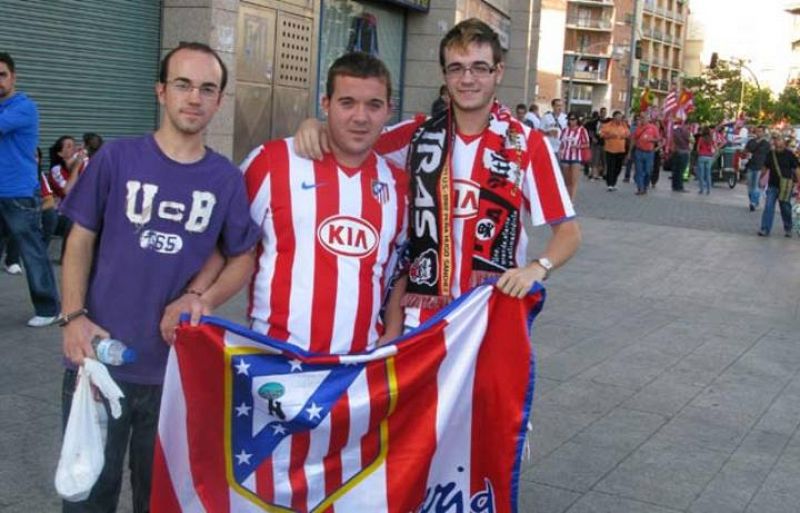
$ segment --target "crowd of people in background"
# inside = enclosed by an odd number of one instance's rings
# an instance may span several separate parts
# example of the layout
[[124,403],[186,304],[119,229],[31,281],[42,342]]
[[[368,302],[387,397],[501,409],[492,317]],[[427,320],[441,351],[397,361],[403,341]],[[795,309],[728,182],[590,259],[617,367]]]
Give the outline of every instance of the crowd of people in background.
[[623,183],[634,182],[637,196],[644,196],[658,184],[662,168],[671,172],[670,186],[673,192],[689,192],[688,185],[694,178],[699,195],[710,195],[715,179],[721,179],[723,171],[734,174],[737,180],[746,180],[748,189],[748,207],[751,212],[758,210],[763,201],[763,209],[758,236],[766,236],[770,233],[777,203],[786,237],[792,237],[793,216],[791,199],[798,196],[800,146],[795,131],[789,127],[748,126],[743,118],[707,126],[680,120],[668,122],[652,111],[627,115],[615,110],[610,117],[605,106],[587,116],[577,112],[564,112],[562,99],[552,99],[550,110],[540,116],[538,104],[516,104],[516,117],[525,124],[544,133],[559,162],[570,195],[574,200],[581,174],[589,181],[605,180],[608,192],[618,191],[618,178],[623,174]]

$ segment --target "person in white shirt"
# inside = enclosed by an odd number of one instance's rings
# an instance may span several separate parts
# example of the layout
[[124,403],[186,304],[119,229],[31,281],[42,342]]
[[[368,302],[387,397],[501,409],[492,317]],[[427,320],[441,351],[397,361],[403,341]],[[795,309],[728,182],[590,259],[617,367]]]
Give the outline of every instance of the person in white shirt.
[[542,123],[539,114],[539,110],[538,105],[534,103],[529,106],[529,110],[524,118],[523,123],[527,125],[535,130],[541,130]]
[[541,129],[545,134],[551,147],[556,154],[560,147],[560,138],[561,132],[567,125],[567,117],[563,110],[563,104],[561,99],[556,98],[551,101],[552,111],[548,112],[543,116],[541,124]]

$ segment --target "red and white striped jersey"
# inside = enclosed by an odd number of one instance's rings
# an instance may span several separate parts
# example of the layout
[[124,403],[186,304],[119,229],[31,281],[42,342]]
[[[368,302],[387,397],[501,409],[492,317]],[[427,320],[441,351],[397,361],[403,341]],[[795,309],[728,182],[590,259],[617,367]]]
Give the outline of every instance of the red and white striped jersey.
[[56,197],[63,199],[65,195],[65,190],[67,182],[69,178],[69,170],[60,164],[58,164],[51,167],[48,177],[48,181],[52,190]]
[[[530,155],[530,164],[525,170],[521,186],[524,199],[522,209],[525,216],[529,216],[534,226],[559,223],[576,215],[553,151],[542,133],[523,125],[526,141],[526,147]],[[467,246],[464,235],[466,221],[478,215],[479,185],[471,179],[474,168],[479,158],[478,152],[482,137],[466,137],[459,134],[455,139],[455,145],[452,152],[452,167],[454,191],[453,237],[454,243],[454,275],[459,278],[452,281],[451,294],[454,299],[471,288],[471,268],[465,264],[472,257],[472,249]],[[385,130],[374,148],[395,163],[405,164],[411,136],[425,119],[419,117],[395,125]],[[414,327],[434,312],[426,313],[415,307],[406,307],[406,326]],[[528,234],[522,229],[516,251],[516,260],[520,263],[527,262]]]
[[583,161],[582,152],[582,148],[588,148],[590,143],[587,130],[580,125],[575,127],[567,127],[562,131],[560,136],[559,159],[573,161]]
[[253,329],[280,340],[285,340],[311,351],[343,354],[371,349],[382,331],[378,314],[396,259],[396,249],[405,242],[408,181],[404,173],[373,152],[357,170],[340,166],[330,154],[321,162],[301,158],[294,153],[291,138],[266,143],[252,152],[242,164],[249,198],[251,215],[263,232],[263,240],[259,247],[257,268],[251,285],[249,312]]

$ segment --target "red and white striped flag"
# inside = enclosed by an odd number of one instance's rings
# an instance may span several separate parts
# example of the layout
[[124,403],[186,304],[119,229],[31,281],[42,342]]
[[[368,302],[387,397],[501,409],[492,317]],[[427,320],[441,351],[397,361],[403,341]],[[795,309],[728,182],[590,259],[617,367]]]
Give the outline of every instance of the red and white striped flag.
[[665,120],[670,120],[677,110],[678,106],[678,97],[676,89],[672,88],[667,95],[664,100],[662,107],[662,115]]
[[243,513],[255,512],[396,513],[447,511],[494,513],[516,512],[519,473],[533,391],[533,361],[527,328],[544,303],[544,290],[537,285],[525,300],[512,299],[486,284],[466,294],[420,328],[390,344],[370,352],[344,356],[311,354],[222,320],[208,318],[198,327],[181,327],[169,360],[163,395],[155,457],[151,506],[154,513],[176,512]]

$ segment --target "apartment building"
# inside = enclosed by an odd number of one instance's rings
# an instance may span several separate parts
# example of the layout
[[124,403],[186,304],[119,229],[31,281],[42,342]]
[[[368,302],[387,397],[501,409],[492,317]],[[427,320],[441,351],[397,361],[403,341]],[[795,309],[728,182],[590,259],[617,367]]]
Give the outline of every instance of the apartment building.
[[[609,111],[626,109],[632,87],[650,87],[657,97],[665,96],[671,85],[681,76],[688,12],[688,2],[684,0],[543,0],[540,19],[541,27],[539,45],[537,84],[537,103],[547,111],[551,98],[562,98],[570,110],[584,114],[605,106]],[[631,55],[633,34],[640,48],[640,60]]]
[[642,3],[638,36],[641,46],[641,57],[638,61],[637,84],[640,88],[649,87],[659,101],[664,98],[672,87],[678,83],[682,75],[685,43],[687,34],[688,8],[688,0],[644,0]]

